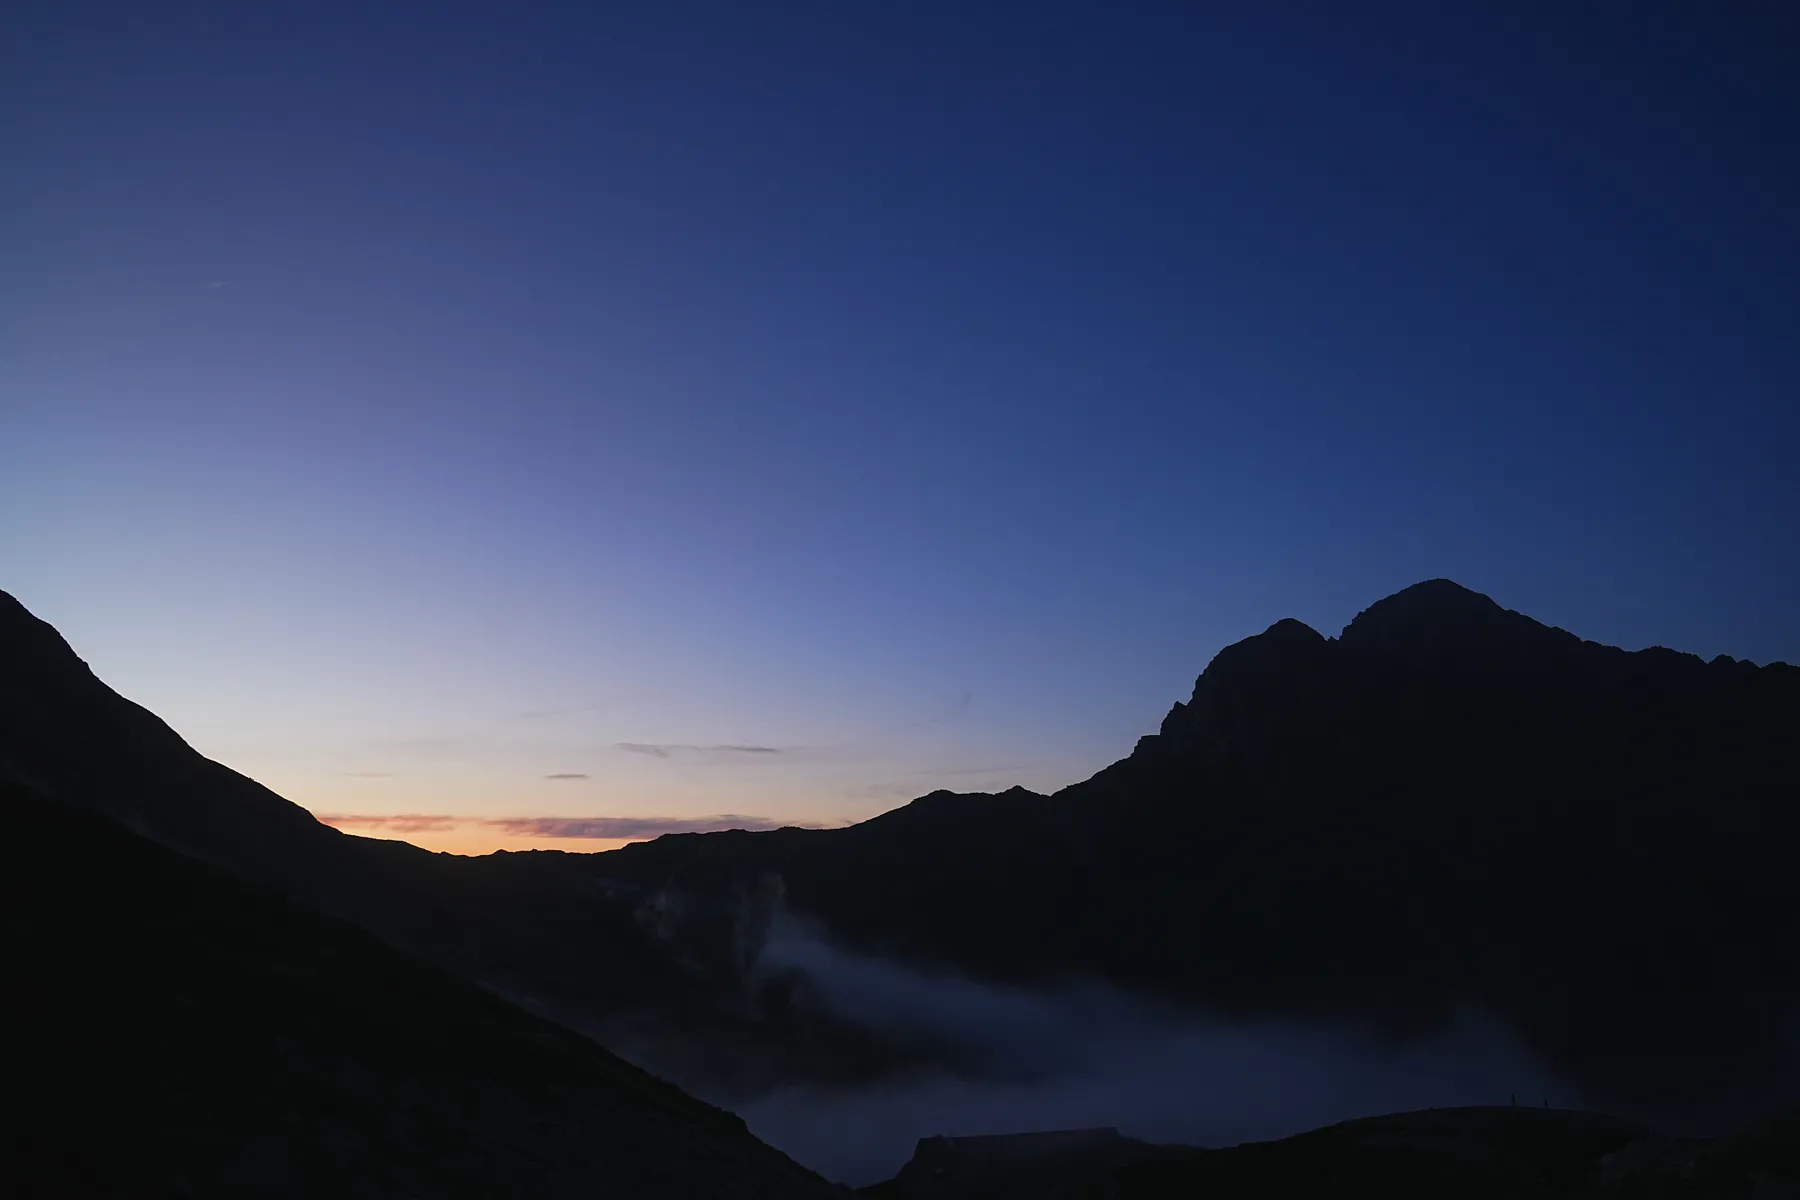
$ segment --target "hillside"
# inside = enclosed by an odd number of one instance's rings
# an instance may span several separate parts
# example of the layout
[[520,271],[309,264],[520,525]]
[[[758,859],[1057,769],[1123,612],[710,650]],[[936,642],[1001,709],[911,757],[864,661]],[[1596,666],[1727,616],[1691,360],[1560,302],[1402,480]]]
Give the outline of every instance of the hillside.
[[518,1196],[811,1197],[834,1189],[749,1135],[736,1117],[687,1097],[581,1037],[393,949],[367,933],[141,838],[110,820],[10,782],[1,792],[9,831],[0,881],[0,928],[13,1003],[0,1057],[6,1105],[0,1151],[10,1195]]

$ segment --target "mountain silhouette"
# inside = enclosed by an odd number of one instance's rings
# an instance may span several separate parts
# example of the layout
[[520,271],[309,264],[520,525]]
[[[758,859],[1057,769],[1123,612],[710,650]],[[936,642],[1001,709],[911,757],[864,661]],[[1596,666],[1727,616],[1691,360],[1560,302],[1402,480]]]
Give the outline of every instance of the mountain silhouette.
[[[1031,985],[1094,978],[1210,1014],[1358,1023],[1386,1038],[1433,1031],[1466,1006],[1496,1014],[1592,1100],[1638,1113],[1728,1121],[1793,1094],[1793,1002],[1799,994],[1800,836],[1793,751],[1800,726],[1800,670],[1595,645],[1439,579],[1376,602],[1333,639],[1289,619],[1221,650],[1156,730],[1095,777],[1055,793],[933,794],[845,829],[672,835],[605,854],[519,853],[463,858],[337,832],[257,783],[201,756],[156,717],[107,688],[51,627],[0,592],[0,773],[9,807],[47,822],[38,838],[52,872],[82,868],[83,821],[103,820],[140,853],[209,863],[213,881],[378,937],[381,945],[636,1055],[681,1081],[739,1076],[755,1086],[881,1078],[948,1051],[866,1030],[815,1002],[802,977],[749,970],[777,910],[805,916],[847,948],[990,981]],[[123,914],[129,888],[93,884]]]
[[592,869],[646,886],[765,873],[780,878],[787,904],[849,946],[1019,984],[1092,976],[1227,1015],[1348,1018],[1389,1036],[1432,1030],[1469,1005],[1501,1015],[1550,1063],[1598,1099],[1688,1118],[1740,1100],[1750,1108],[1792,1086],[1795,997],[1800,995],[1800,946],[1789,932],[1800,909],[1799,669],[1651,649],[1627,653],[1539,623],[1445,579],[1412,586],[1367,608],[1334,640],[1290,619],[1219,651],[1183,702],[1123,760],[1052,796],[936,793],[849,829],[668,837],[597,856]]

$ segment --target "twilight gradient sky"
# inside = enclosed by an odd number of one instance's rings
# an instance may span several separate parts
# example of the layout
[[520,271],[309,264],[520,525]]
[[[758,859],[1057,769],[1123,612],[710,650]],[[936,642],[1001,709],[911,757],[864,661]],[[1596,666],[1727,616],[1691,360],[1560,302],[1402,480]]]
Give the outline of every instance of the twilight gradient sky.
[[62,630],[102,676],[214,755],[320,813],[438,817],[362,828],[459,850],[535,844],[591,848],[717,813],[825,824],[862,817],[926,791],[1063,786],[1128,751],[1220,647],[1290,614],[1331,633],[1380,595],[1440,574],[1600,641],[1800,661],[1800,42],[1792,3],[1031,4],[825,2],[592,4],[24,2],[0,21],[0,584]]

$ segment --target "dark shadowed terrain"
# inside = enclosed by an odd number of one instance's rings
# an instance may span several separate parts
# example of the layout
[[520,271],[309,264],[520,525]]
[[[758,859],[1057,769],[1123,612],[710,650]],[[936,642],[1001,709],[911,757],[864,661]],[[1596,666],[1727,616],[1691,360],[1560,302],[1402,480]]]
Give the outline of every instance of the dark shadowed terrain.
[[[0,592],[0,779],[16,830],[5,927],[29,1012],[8,1045],[12,1131],[94,1186],[133,1181],[365,1180],[371,1194],[558,1194],[614,1162],[637,1194],[812,1194],[825,1187],[722,1114],[612,1057],[578,1033],[745,1117],[752,1132],[838,1180],[870,1184],[900,1167],[918,1137],[1116,1125],[1146,1146],[1058,1176],[1120,1195],[1329,1193],[1380,1178],[1448,1188],[1477,1159],[1502,1194],[1580,1194],[1625,1126],[1513,1114],[1399,1140],[1338,1128],[1270,1147],[1204,1153],[1153,1144],[1257,1142],[1370,1112],[1522,1100],[1622,1112],[1688,1134],[1723,1132],[1795,1098],[1800,832],[1800,670],[1594,645],[1438,580],[1378,602],[1333,640],[1290,620],[1221,651],[1160,728],[1113,767],[1054,795],[936,793],[848,829],[677,835],[600,856],[542,852],[463,858],[347,835],[190,748],[159,719],[105,687],[52,629]],[[1694,1143],[1679,1167],[1750,1187],[1740,1142]],[[951,1177],[915,1166],[886,1192],[922,1196]],[[79,1153],[101,1135],[126,1150],[105,1159]],[[707,1192],[726,1176],[756,1190]]]
[[738,1117],[700,1103],[579,1036],[399,951],[359,929],[150,842],[103,817],[11,783],[2,786],[9,833],[0,880],[0,928],[12,1002],[0,1056],[6,1110],[0,1131],[7,1194],[69,1196],[230,1195],[439,1197],[640,1195],[672,1197],[826,1197],[834,1189],[748,1134]]
[[921,1139],[914,1156],[894,1179],[864,1191],[883,1200],[937,1197],[947,1200],[1146,1200],[1192,1196],[1254,1198],[1382,1196],[1394,1200],[1433,1200],[1451,1195],[1469,1200],[1538,1200],[1612,1197],[1618,1200],[1785,1200],[1800,1193],[1800,1122],[1793,1113],[1716,1140],[1673,1138],[1638,1124],[1587,1112],[1508,1107],[1438,1109],[1351,1121],[1278,1141],[1215,1150],[1146,1144],[1107,1130],[1069,1131],[1061,1135]]

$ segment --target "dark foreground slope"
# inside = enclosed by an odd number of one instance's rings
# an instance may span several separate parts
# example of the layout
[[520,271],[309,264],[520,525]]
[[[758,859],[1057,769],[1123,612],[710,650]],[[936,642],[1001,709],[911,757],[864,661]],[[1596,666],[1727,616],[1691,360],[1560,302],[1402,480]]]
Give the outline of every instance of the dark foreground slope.
[[1433,1110],[1356,1120],[1281,1140],[1213,1150],[1134,1143],[1128,1140],[1041,1150],[1008,1146],[1034,1138],[926,1139],[901,1175],[862,1193],[881,1200],[1014,1200],[1148,1200],[1201,1195],[1242,1200],[1381,1196],[1389,1200],[1434,1200],[1451,1195],[1465,1200],[1650,1200],[1775,1200],[1800,1194],[1800,1121],[1793,1113],[1716,1140],[1671,1138],[1637,1124],[1590,1113],[1526,1108],[1463,1108]]
[[9,1195],[519,1196],[810,1197],[835,1190],[750,1136],[736,1117],[691,1099],[580,1037],[399,952],[363,931],[148,841],[112,822],[16,784],[0,785],[8,835],[0,851],[0,927],[11,1009],[0,1045],[0,1174]]
[[1743,1117],[1792,1090],[1794,1004],[1800,993],[1800,756],[1800,670],[1655,650],[1627,653],[1548,627],[1443,580],[1381,600],[1332,640],[1291,619],[1221,651],[1170,716],[1123,761],[1053,796],[935,794],[850,829],[673,836],[597,857],[594,868],[612,879],[693,891],[745,888],[744,879],[779,878],[788,904],[852,946],[995,979],[1025,982],[1096,976],[1233,1015],[1354,1018],[1403,1034],[1429,1028],[1463,1005],[1495,1011],[1596,1102],[1686,1117]]

